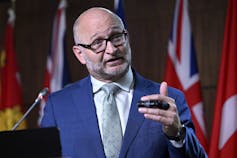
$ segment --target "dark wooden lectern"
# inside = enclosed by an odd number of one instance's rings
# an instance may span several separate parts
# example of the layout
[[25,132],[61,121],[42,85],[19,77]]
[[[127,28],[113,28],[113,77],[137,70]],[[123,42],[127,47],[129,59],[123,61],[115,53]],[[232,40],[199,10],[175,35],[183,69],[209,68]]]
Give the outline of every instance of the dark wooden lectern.
[[26,130],[6,131],[0,132],[0,157],[7,158],[56,158],[61,157],[61,148],[59,135],[59,131],[58,129],[54,127],[49,127],[51,128],[42,128]]

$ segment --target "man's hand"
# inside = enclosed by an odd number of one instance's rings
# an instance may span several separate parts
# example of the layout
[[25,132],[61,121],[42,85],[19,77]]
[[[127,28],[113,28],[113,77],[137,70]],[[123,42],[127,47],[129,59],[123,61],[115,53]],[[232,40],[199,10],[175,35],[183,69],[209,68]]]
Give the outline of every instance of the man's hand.
[[149,100],[159,100],[165,102],[167,102],[170,106],[168,110],[164,110],[157,108],[145,108],[143,107],[139,108],[139,112],[143,113],[145,118],[153,120],[159,122],[163,125],[163,132],[168,136],[176,136],[178,132],[181,128],[181,125],[179,116],[178,111],[175,102],[176,101],[172,98],[168,97],[168,91],[167,84],[166,82],[162,82],[160,88],[160,94],[156,94],[145,96],[144,96],[140,99],[144,101]]

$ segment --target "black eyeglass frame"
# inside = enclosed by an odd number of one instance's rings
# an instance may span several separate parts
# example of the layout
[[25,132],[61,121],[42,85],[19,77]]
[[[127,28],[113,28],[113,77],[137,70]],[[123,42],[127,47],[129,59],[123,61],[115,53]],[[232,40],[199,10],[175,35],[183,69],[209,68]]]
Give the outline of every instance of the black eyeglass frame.
[[[87,49],[89,49],[96,53],[97,54],[101,52],[103,51],[101,51],[95,52],[97,51],[90,46],[94,43],[95,39],[92,43],[91,41],[91,44],[85,44],[79,43],[75,45],[77,46],[81,46]],[[100,40],[105,40],[106,41],[106,45],[107,47],[107,42],[112,40],[110,39],[117,35],[125,35],[125,41],[128,34],[129,33],[125,30],[124,30],[120,33],[118,33],[111,36],[107,38],[103,39]],[[119,45],[114,46],[117,47],[123,44],[123,43]]]

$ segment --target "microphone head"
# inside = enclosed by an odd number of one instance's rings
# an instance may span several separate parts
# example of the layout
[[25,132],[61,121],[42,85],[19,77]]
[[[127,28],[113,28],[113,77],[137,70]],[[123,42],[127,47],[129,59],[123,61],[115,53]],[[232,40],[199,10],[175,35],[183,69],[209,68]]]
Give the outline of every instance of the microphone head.
[[49,91],[49,89],[47,87],[43,89],[39,92],[38,97],[38,98],[42,99]]

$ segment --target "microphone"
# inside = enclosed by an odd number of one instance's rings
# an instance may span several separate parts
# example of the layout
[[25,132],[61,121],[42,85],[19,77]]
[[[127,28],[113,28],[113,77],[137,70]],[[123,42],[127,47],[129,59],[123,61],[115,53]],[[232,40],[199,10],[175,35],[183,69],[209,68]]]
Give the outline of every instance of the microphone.
[[16,130],[16,129],[20,124],[28,115],[31,111],[43,98],[49,91],[50,90],[46,87],[47,88],[42,89],[39,93],[37,97],[34,102],[30,107],[24,114],[19,121],[15,124],[11,130],[13,131]]

